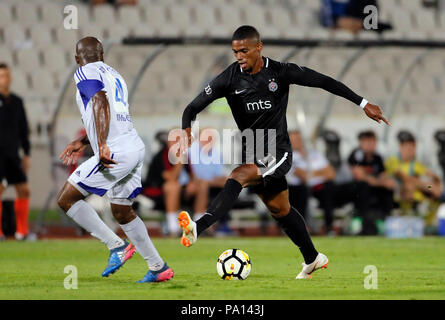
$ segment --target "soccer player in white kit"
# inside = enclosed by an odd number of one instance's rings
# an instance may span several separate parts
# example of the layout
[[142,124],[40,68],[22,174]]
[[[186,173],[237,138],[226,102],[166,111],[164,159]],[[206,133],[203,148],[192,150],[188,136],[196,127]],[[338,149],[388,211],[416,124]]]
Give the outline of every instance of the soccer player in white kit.
[[[85,37],[76,44],[76,61],[79,66],[74,75],[77,88],[76,98],[87,135],[70,143],[61,154],[60,159],[67,165],[74,164],[87,144],[90,144],[95,155],[83,163],[71,174],[58,196],[58,205],[78,224],[104,243],[110,251],[109,263],[101,276],[105,277],[117,271],[137,250],[146,261],[149,269],[144,278],[137,282],[159,282],[171,279],[175,273],[162,259],[150,239],[144,222],[136,215],[131,206],[134,199],[141,191],[141,172],[145,150],[144,144],[133,127],[129,113],[127,84],[119,73],[103,62],[103,46],[95,37]],[[99,217],[92,207],[83,199],[93,193],[103,197],[107,193],[113,214],[132,244],[118,237]]]

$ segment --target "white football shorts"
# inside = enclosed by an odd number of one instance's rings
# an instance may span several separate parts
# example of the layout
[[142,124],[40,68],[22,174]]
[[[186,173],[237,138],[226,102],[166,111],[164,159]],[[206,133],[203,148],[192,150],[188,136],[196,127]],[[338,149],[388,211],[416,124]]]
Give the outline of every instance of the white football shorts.
[[93,193],[100,196],[107,195],[111,203],[121,205],[132,205],[134,198],[142,191],[141,177],[145,148],[138,151],[113,153],[111,154],[111,158],[117,162],[117,164],[112,164],[113,168],[108,168],[102,167],[99,161],[99,155],[95,155],[90,158],[79,166],[68,178],[68,182],[72,185],[85,196],[87,196]]

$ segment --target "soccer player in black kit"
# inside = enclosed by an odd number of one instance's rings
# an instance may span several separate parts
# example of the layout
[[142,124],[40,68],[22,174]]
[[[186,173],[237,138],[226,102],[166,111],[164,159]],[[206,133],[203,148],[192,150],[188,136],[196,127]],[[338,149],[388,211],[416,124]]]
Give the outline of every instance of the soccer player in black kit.
[[[195,222],[185,210],[178,215],[178,222],[184,232],[180,242],[187,247],[196,242],[199,234],[221,218],[224,213],[230,210],[244,187],[250,187],[261,198],[278,224],[300,250],[304,258],[303,268],[296,279],[311,278],[313,272],[321,268],[326,268],[329,261],[327,257],[315,249],[302,216],[289,203],[288,187],[285,176],[292,164],[292,149],[287,131],[286,112],[290,84],[321,88],[331,93],[345,98],[362,107],[367,116],[379,123],[383,121],[388,124],[379,107],[370,103],[356,94],[342,83],[308,68],[291,63],[279,63],[261,55],[262,45],[258,31],[253,26],[241,26],[234,33],[232,39],[232,48],[237,61],[232,64],[212,81],[183,111],[182,126],[186,133],[185,149],[192,144],[191,123],[204,108],[217,98],[226,97],[237,125],[241,131],[263,129],[274,129],[276,133],[274,145],[275,154],[267,152],[265,158],[258,158],[254,147],[246,144],[243,149],[244,163],[232,171],[223,189],[210,205],[205,215]],[[264,136],[264,149],[271,151],[270,139]]]

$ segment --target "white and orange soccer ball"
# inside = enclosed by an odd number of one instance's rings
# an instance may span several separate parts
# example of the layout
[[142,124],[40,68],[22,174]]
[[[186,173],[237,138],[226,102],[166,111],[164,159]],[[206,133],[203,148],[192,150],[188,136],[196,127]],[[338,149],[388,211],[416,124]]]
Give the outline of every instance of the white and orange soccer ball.
[[218,275],[224,280],[242,280],[246,279],[249,275],[251,271],[251,261],[247,253],[242,250],[238,249],[228,249],[221,254],[218,259],[216,267]]

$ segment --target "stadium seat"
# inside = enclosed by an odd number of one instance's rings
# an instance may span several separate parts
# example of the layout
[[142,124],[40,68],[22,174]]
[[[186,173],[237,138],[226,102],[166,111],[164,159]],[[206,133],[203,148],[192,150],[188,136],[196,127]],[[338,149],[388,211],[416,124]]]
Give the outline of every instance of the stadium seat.
[[357,37],[360,40],[378,40],[380,39],[380,35],[376,32],[372,31],[363,31],[359,33]]
[[296,25],[291,25],[287,28],[282,29],[282,35],[284,38],[291,39],[305,39],[307,35],[304,30],[303,30],[299,27]]
[[66,30],[63,28],[57,28],[55,29],[56,35],[56,37],[58,44],[74,53],[75,46],[78,40],[80,39],[78,30]]
[[[247,5],[246,7],[242,8],[244,23],[250,25],[258,25],[261,33],[262,33],[261,29],[265,28],[268,24],[266,20],[266,10],[264,6],[258,5]],[[240,2],[238,3],[242,3],[244,2]]]
[[184,29],[176,25],[170,24],[166,24],[165,27],[160,28],[158,31],[159,36],[164,37],[173,37],[182,36],[184,33]]
[[109,39],[118,40],[120,40],[127,36],[148,37],[154,37],[159,35],[159,32],[150,24],[146,23],[138,27],[135,27],[131,30],[127,28],[123,28],[119,29],[120,25],[117,25],[106,30],[110,33]]
[[4,27],[14,22],[13,21],[12,6],[8,3],[2,3],[4,2],[0,3],[0,27]]
[[52,26],[60,28],[62,25],[63,27],[64,14],[63,9],[64,11],[64,6],[61,4],[54,2],[48,2],[41,6],[41,11],[42,23],[44,23],[48,25],[48,26]]
[[413,15],[415,19],[417,28],[418,30],[427,31],[433,30],[437,28],[439,24],[436,18],[435,12],[428,10],[420,10],[416,11],[414,15]]
[[191,24],[191,12],[190,7],[181,5],[177,5],[169,8],[169,23],[174,25],[175,27],[180,28],[185,28],[189,25]]
[[13,8],[16,18],[16,23],[25,24],[30,26],[35,24],[39,22],[38,11],[38,6],[35,5],[34,2],[29,1],[26,3],[21,3],[17,1]]
[[216,21],[216,16],[215,9],[213,6],[201,5],[197,5],[199,6],[194,6],[192,9],[193,23],[204,30],[201,32],[207,31],[213,27],[215,25]]
[[35,50],[27,49],[23,49],[25,50],[21,50],[17,51],[17,58],[18,66],[23,70],[28,72],[32,72],[39,68],[41,64],[40,52]]
[[197,25],[189,25],[184,31],[184,35],[188,37],[199,37],[208,36],[208,34],[207,29]]
[[391,13],[391,18],[392,18],[391,22],[393,25],[395,29],[405,31],[414,29],[413,25],[411,12],[401,9],[393,11]]
[[145,12],[146,20],[147,24],[154,28],[158,27],[165,26],[167,22],[166,15],[166,8],[162,6],[158,5],[151,5],[153,6],[146,7]]
[[93,24],[90,23],[81,27],[79,30],[80,34],[80,38],[91,36],[96,38],[102,41],[105,39],[105,35],[104,30],[103,28],[97,25]]
[[244,24],[244,22],[241,17],[241,11],[236,7],[232,5],[218,5],[216,10],[221,24],[223,24],[231,30],[232,34],[234,30],[239,26],[243,24]]
[[424,30],[416,29],[418,30],[414,30],[404,33],[404,38],[408,40],[416,40],[421,41],[430,39],[430,36],[428,31]]
[[[58,46],[49,47],[42,51],[45,69],[53,73],[59,72],[63,74],[67,72],[69,65],[74,64],[74,58],[71,59],[70,64],[68,65],[67,57],[67,53],[62,47]],[[69,56],[73,57],[73,55]]]
[[213,26],[208,30],[208,34],[213,37],[230,37],[233,32],[233,30],[227,26],[223,24],[217,24]]
[[2,47],[4,46],[0,47],[0,62],[3,62],[7,64],[12,67],[14,65],[14,61],[12,52],[11,51],[8,47]]
[[332,33],[326,29],[322,28],[318,27],[320,28],[310,29],[305,29],[306,38],[311,39],[323,40],[327,40],[331,37]]
[[318,13],[314,11],[302,8],[300,9],[294,10],[294,19],[299,27],[309,31],[313,29],[314,28],[321,28],[319,21]]
[[133,6],[120,6],[118,9],[117,16],[120,22],[121,23],[133,27],[141,25],[142,21],[141,16],[141,12],[140,8]]
[[26,36],[25,29],[24,27],[18,24],[11,24],[9,25],[4,27],[3,30],[4,41],[6,45],[10,48],[18,48],[26,46],[28,41],[28,45],[30,44]]
[[115,8],[110,4],[104,4],[102,5],[97,5],[92,8],[92,16],[94,19],[94,23],[102,27],[110,27],[117,24],[115,20],[116,16]]
[[271,24],[280,29],[283,31],[293,24],[293,22],[289,13],[289,11],[281,7],[271,7],[268,12],[269,15],[271,20]]
[[271,25],[265,25],[261,30],[261,36],[264,38],[275,39],[280,37],[281,35],[279,29]]
[[11,90],[19,95],[22,95],[28,91],[29,87],[29,83],[27,74],[24,71],[17,68],[13,68],[15,69],[12,69],[12,79]]
[[52,31],[50,27],[44,24],[37,24],[32,26],[29,30],[30,30],[30,35],[32,42],[33,47],[38,48],[43,48],[52,45],[54,42],[52,34]]

